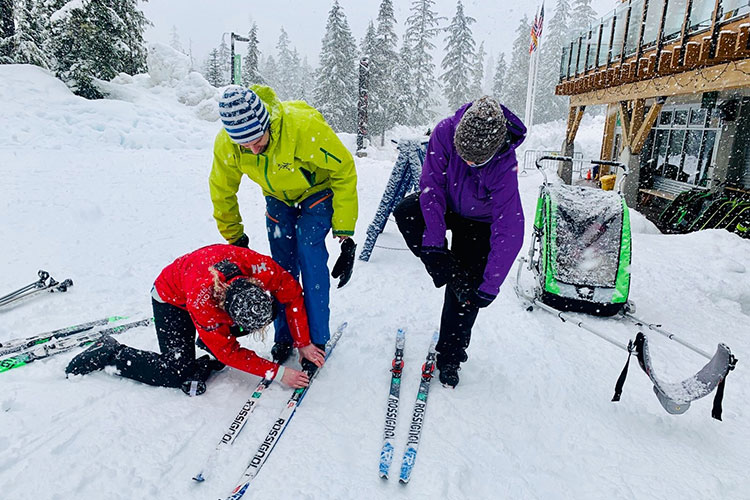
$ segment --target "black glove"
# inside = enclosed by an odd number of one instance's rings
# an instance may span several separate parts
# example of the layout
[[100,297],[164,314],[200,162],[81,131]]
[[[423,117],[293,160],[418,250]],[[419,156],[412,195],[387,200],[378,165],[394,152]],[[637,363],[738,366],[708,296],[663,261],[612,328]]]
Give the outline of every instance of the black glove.
[[231,242],[232,245],[244,248],[249,248],[249,238],[246,234],[242,233],[244,234],[238,239],[232,243]]
[[331,275],[334,278],[340,278],[337,288],[341,288],[350,280],[353,270],[356,248],[356,244],[352,238],[346,238],[341,243],[341,252],[332,270]]

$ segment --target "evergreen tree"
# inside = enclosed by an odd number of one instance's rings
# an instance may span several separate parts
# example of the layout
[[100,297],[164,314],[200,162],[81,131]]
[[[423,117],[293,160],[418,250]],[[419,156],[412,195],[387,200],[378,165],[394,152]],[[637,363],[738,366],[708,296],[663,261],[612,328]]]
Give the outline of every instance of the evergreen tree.
[[591,0],[573,0],[572,7],[572,14],[570,20],[570,33],[577,35],[589,30],[589,27],[597,20],[598,16],[595,10],[591,6]]
[[377,20],[376,41],[370,60],[369,91],[369,111],[368,115],[369,127],[372,132],[379,131],[381,135],[381,147],[384,143],[385,131],[393,125],[393,114],[397,103],[394,97],[394,76],[398,62],[397,41],[395,30],[396,22],[392,0],[382,0]]
[[474,100],[484,95],[484,76],[485,78],[484,63],[485,55],[484,42],[482,42],[476,53],[472,70],[472,82],[469,95],[469,100]]
[[440,31],[439,23],[445,18],[439,17],[433,9],[435,0],[414,0],[410,8],[411,13],[406,22],[406,37],[412,50],[410,57],[413,73],[412,86],[411,90],[414,94],[410,120],[411,125],[426,125],[431,124],[435,116],[432,108],[437,102],[433,96],[433,90],[437,84],[435,77],[435,67],[431,52],[435,47],[432,41]]
[[534,116],[539,123],[566,118],[568,108],[568,99],[563,96],[555,96],[554,91],[555,87],[559,82],[559,73],[562,50],[570,41],[569,30],[568,26],[571,21],[571,13],[569,0],[557,0],[556,11],[544,30],[543,36],[544,40],[541,45]]
[[248,86],[255,84],[263,84],[264,82],[259,69],[260,57],[259,43],[257,34],[258,28],[254,22],[248,34],[249,41],[247,45],[247,51],[243,61],[242,78],[243,85]]
[[486,62],[485,66],[486,70],[482,87],[483,94],[493,94],[493,84],[495,72],[496,62],[493,54],[489,52]]
[[178,51],[178,52],[185,53],[185,51],[181,44],[179,35],[177,31],[177,28],[174,24],[170,33],[170,44],[169,42],[170,47]]
[[360,43],[360,53],[361,57],[365,57],[372,58],[376,43],[376,32],[374,24],[371,20],[368,25],[368,28],[365,36]]
[[14,0],[0,0],[0,64],[4,64],[11,63],[15,50],[15,33],[14,10]]
[[297,68],[294,63],[289,37],[283,27],[281,27],[281,32],[276,46],[277,50],[277,62],[279,69],[285,78],[279,78],[274,89],[280,100],[287,100],[292,99],[295,85],[294,81]]
[[231,51],[223,37],[217,50],[218,59],[221,70],[221,82],[220,86],[231,84],[233,79],[232,70]]
[[147,26],[151,24],[137,7],[138,0],[107,0],[102,2],[107,8],[111,8],[120,19],[122,23],[122,31],[117,33],[117,37],[111,41],[116,47],[118,62],[118,71],[132,75],[146,71],[147,67],[146,61],[147,51],[144,40],[144,34]]
[[309,63],[307,57],[303,57],[300,69],[300,79],[301,93],[298,99],[311,103],[313,102],[313,92],[316,84],[315,75],[315,71]]
[[355,59],[357,52],[356,43],[352,35],[343,10],[336,0],[327,19],[326,32],[322,41],[320,60],[313,97],[314,104],[323,115],[334,130],[341,132],[356,132],[356,112],[358,72]]
[[443,83],[443,92],[451,109],[455,110],[470,100],[471,82],[473,76],[475,59],[475,44],[470,26],[476,19],[465,15],[461,1],[457,2],[456,12],[447,31],[445,54],[441,66],[445,71],[441,76]]
[[212,49],[204,65],[204,75],[207,81],[213,86],[218,88],[224,86],[223,70],[218,49]]
[[504,84],[506,76],[507,66],[504,53],[500,53],[497,63],[495,67],[495,71],[493,79],[492,90],[492,95],[499,99],[504,99]]
[[12,45],[16,49],[10,60],[15,63],[36,65],[46,69],[50,68],[50,59],[43,49],[47,32],[44,25],[44,15],[41,8],[41,4],[34,0],[22,0],[16,4],[17,21]]
[[415,105],[414,98],[414,91],[413,70],[411,58],[412,50],[406,37],[402,40],[402,46],[399,52],[398,59],[394,76],[394,99],[393,122],[397,124],[406,125],[411,124],[411,119]]
[[279,68],[273,55],[269,55],[265,60],[262,65],[262,69],[261,73],[265,81],[265,84],[275,89],[277,87],[277,83],[280,79],[281,72],[280,74]]
[[54,59],[56,73],[76,94],[89,98],[104,97],[94,84],[94,79],[110,80],[120,72],[135,74],[145,69],[146,64],[146,52],[143,39],[143,33],[148,22],[142,12],[137,9],[136,0],[89,0],[76,5],[53,19],[50,26],[49,51]]
[[518,116],[523,117],[525,110],[527,90],[530,55],[529,54],[529,37],[531,25],[527,16],[525,14],[520,21],[516,31],[516,38],[512,46],[511,62],[506,73],[505,83],[502,96],[502,100],[506,106]]
[[301,58],[296,48],[294,48],[291,53],[291,60],[292,70],[290,73],[290,82],[289,86],[290,90],[290,94],[289,99],[298,100],[304,100],[303,97],[305,93],[303,86],[303,71]]

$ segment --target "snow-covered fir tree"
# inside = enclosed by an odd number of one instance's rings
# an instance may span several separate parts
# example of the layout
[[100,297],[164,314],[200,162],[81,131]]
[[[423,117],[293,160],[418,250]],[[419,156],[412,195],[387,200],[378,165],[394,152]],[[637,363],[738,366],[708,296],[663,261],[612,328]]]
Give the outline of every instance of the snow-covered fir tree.
[[598,16],[595,10],[591,6],[591,0],[573,0],[572,5],[572,13],[571,13],[569,29],[571,34],[578,35],[589,30],[590,26],[597,20]]
[[315,76],[315,71],[309,63],[306,56],[302,58],[302,62],[300,66],[300,73],[301,93],[298,98],[309,103],[313,103],[313,94],[316,83]]
[[291,63],[292,67],[290,85],[290,95],[289,99],[298,100],[304,100],[305,91],[303,87],[303,71],[301,58],[297,49],[293,48],[291,55]]
[[500,53],[495,67],[492,85],[492,95],[499,99],[504,99],[504,86],[507,69],[507,64],[505,60],[505,53]]
[[484,61],[486,54],[484,47],[484,42],[481,42],[479,47],[476,52],[472,68],[472,81],[470,89],[469,98],[471,100],[481,97],[484,93],[485,68]]
[[123,30],[116,39],[111,40],[116,46],[119,71],[132,75],[143,72],[147,69],[146,61],[147,51],[144,40],[144,34],[147,26],[151,24],[138,8],[138,0],[108,0],[102,3],[111,7],[122,22]]
[[179,52],[186,53],[181,43],[177,28],[174,24],[170,32],[170,39],[169,46]]
[[356,61],[357,47],[343,10],[337,0],[335,0],[328,17],[325,34],[323,38],[319,65],[313,97],[314,105],[321,112],[333,129],[339,132],[356,132],[356,111],[358,75]]
[[223,36],[217,49],[218,59],[222,74],[222,85],[226,85],[232,83],[232,77],[233,79],[232,71],[231,51]]
[[259,67],[260,61],[260,53],[258,35],[258,26],[254,22],[247,36],[248,39],[246,53],[243,60],[242,77],[243,85],[248,86],[255,84],[263,84],[264,80],[261,75]]
[[413,71],[411,57],[411,48],[406,37],[402,41],[402,45],[398,55],[398,59],[394,76],[394,99],[393,122],[396,124],[406,125],[410,124],[414,109],[413,78]]
[[447,30],[445,53],[441,66],[445,72],[440,76],[443,83],[443,93],[447,100],[450,109],[455,110],[470,100],[471,85],[473,76],[475,57],[475,44],[470,26],[477,20],[464,13],[463,4],[458,0],[456,8],[456,12]]
[[373,134],[379,132],[381,137],[381,145],[384,144],[385,131],[393,125],[393,119],[394,109],[397,105],[394,95],[394,76],[398,62],[397,37],[395,30],[396,22],[392,0],[382,0],[377,18],[376,41],[370,60],[369,69],[369,129]]
[[496,64],[494,55],[490,52],[487,57],[485,65],[484,80],[482,86],[484,94],[493,94],[492,87],[493,89],[494,72]]
[[281,77],[281,74],[276,59],[273,55],[270,55],[262,61],[261,66],[261,74],[264,78],[265,84],[273,88],[277,88],[277,83]]
[[146,51],[143,38],[143,33],[148,22],[142,12],[137,9],[137,0],[89,0],[81,3],[70,2],[66,10],[59,10],[52,14],[48,49],[55,61],[55,72],[76,94],[89,98],[101,98],[102,94],[95,85],[94,79],[110,80],[120,72],[135,74],[145,70]]
[[282,26],[276,46],[277,52],[277,63],[280,71],[285,77],[279,78],[274,89],[280,100],[288,100],[294,98],[294,89],[296,85],[295,81],[298,71],[298,67],[294,66],[294,62],[288,34]]
[[410,56],[413,77],[411,90],[414,94],[414,100],[409,121],[411,125],[428,125],[432,123],[436,113],[432,109],[436,102],[433,96],[433,91],[437,85],[436,70],[431,52],[436,47],[432,41],[440,32],[440,23],[444,18],[438,16],[434,9],[435,0],[414,0],[410,7],[410,13],[406,23],[406,37],[412,52]]
[[14,42],[15,38],[14,4],[14,0],[0,0],[0,64],[4,64],[11,63],[15,48]]
[[221,87],[225,85],[222,65],[219,57],[219,53],[218,49],[212,49],[207,58],[204,67],[203,75],[210,84],[215,87]]
[[565,118],[568,110],[568,99],[563,96],[555,96],[554,91],[555,87],[559,82],[559,73],[562,50],[570,41],[569,31],[568,27],[571,19],[571,10],[569,0],[557,0],[554,14],[545,28],[541,45],[534,115],[536,122],[542,123]]
[[520,21],[516,31],[516,38],[513,43],[512,47],[511,62],[506,72],[506,76],[502,96],[502,100],[505,105],[519,117],[523,117],[525,112],[527,89],[530,57],[529,52],[529,37],[531,26],[528,18],[525,14]]
[[376,32],[375,27],[373,21],[368,22],[368,28],[365,35],[360,43],[360,53],[361,57],[365,57],[372,58],[373,52],[375,48],[376,40]]
[[16,16],[16,24],[12,44],[14,51],[8,62],[37,65],[46,69],[50,69],[50,58],[44,50],[48,33],[45,26],[45,16],[40,2],[36,0],[21,0],[16,2],[15,12]]

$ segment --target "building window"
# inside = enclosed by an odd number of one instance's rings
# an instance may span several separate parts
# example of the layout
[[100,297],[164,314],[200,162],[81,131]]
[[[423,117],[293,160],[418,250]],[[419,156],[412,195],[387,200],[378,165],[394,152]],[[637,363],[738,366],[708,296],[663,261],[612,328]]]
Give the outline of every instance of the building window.
[[653,174],[688,184],[704,186],[708,184],[709,168],[714,157],[717,140],[719,121],[709,118],[717,113],[699,107],[699,105],[680,105],[662,111],[652,132],[654,138],[652,151],[645,153]]

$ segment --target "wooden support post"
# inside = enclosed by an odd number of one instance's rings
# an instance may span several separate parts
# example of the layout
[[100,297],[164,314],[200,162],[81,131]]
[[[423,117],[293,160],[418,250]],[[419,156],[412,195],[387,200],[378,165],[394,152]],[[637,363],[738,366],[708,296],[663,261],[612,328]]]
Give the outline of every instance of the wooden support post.
[[608,104],[607,107],[605,121],[605,125],[600,158],[604,160],[611,160],[613,156],[612,152],[614,144],[615,132],[618,108],[616,104]]
[[[585,110],[585,106],[571,106],[569,112],[568,120],[565,139],[562,146],[562,154],[565,156],[573,156],[574,152],[574,141]],[[572,162],[567,161],[561,163],[558,169],[558,174],[564,183],[568,184],[572,184]]]
[[666,97],[659,97],[651,107],[645,119],[639,128],[637,133],[636,133],[630,146],[633,154],[640,154],[640,153],[653,126],[666,100]]
[[623,146],[628,146],[630,143],[630,112],[627,101],[620,101],[619,106],[621,124],[623,140]]
[[632,104],[632,112],[630,118],[630,124],[628,136],[630,140],[629,145],[633,151],[633,141],[641,127],[643,121],[645,110],[645,99],[636,99]]

